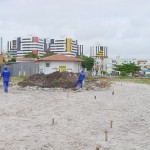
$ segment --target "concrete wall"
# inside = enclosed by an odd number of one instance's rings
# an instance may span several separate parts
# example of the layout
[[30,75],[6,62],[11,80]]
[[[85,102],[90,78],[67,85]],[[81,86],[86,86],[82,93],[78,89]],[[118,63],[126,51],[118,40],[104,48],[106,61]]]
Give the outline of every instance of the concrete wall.
[[[39,65],[33,62],[16,62],[18,63],[14,63],[7,65],[9,70],[10,70],[11,74],[11,76],[31,76],[31,75],[39,73],[38,66]],[[3,66],[2,64],[1,71],[3,70]]]

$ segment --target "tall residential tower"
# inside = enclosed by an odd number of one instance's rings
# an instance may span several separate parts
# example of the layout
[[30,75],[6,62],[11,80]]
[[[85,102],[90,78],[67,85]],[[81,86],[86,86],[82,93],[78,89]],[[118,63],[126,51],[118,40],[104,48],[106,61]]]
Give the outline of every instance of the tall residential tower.
[[41,55],[46,54],[47,47],[46,43],[46,39],[37,37],[24,37],[26,38],[21,37],[17,37],[17,39],[13,40],[8,42],[7,47],[8,45],[7,50],[9,55],[16,57],[21,57],[30,52],[31,52],[38,55],[39,56],[43,56]]
[[77,40],[72,40],[71,38],[61,39],[50,39],[35,37],[17,37],[16,39],[8,42],[7,47],[8,54],[14,57],[21,57],[30,52],[31,52],[38,55],[39,56],[43,56],[44,54],[52,52],[52,53],[57,54],[57,53],[62,54],[69,56],[79,56],[83,55],[83,45],[78,45],[78,44]]
[[72,40],[71,38],[67,38],[65,39],[50,39],[49,44],[49,48],[50,52],[59,53],[66,55],[71,56],[83,55],[83,45],[81,46],[82,45],[78,45],[78,41],[76,40]]

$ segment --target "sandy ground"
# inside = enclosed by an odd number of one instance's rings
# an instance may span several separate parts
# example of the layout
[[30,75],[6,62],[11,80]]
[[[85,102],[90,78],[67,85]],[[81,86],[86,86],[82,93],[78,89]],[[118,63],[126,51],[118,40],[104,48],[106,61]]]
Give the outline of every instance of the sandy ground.
[[[0,83],[0,150],[95,150],[97,146],[102,146],[101,150],[150,150],[150,85],[131,83],[120,83],[113,84],[111,88],[103,91],[97,91],[69,92],[59,92],[37,91],[26,91],[13,87],[9,87],[9,93],[3,93],[2,83]],[[105,142],[105,136],[104,131],[108,130],[108,141]],[[112,128],[110,128],[110,121],[113,120]],[[114,91],[114,95],[112,95],[112,91]]]

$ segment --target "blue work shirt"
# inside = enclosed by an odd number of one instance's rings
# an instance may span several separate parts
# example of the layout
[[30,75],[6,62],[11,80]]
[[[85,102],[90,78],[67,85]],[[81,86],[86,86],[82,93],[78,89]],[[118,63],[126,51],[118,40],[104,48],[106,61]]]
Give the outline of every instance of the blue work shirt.
[[79,81],[84,80],[85,76],[86,75],[82,72],[80,72],[78,80],[81,80]]
[[3,76],[3,81],[9,81],[10,75],[10,71],[6,70],[4,70],[1,74],[2,78]]

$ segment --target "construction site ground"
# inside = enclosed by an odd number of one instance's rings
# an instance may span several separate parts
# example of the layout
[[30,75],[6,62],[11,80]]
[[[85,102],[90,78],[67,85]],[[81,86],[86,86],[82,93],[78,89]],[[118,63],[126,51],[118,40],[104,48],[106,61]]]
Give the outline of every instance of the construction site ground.
[[[73,88],[74,84],[76,83],[78,78],[78,74],[77,73],[67,72],[60,72],[58,71],[53,73],[45,75],[43,74],[36,74],[32,76],[29,77],[23,81],[18,83],[19,86],[24,87],[31,86],[29,87],[36,86],[44,88],[62,88],[66,89]],[[105,88],[109,88],[111,86],[111,82],[107,80],[103,79],[96,79],[94,78],[89,80],[85,79],[84,85],[84,89],[87,90],[97,90]]]
[[[112,84],[110,88],[106,88],[99,91],[91,91],[83,90],[82,92],[78,92],[70,90],[66,91],[49,91],[39,90],[30,90],[30,88],[26,90],[17,85],[11,86],[8,93],[4,93],[3,89],[2,80],[0,83],[0,147],[1,150],[95,150],[97,146],[101,150],[150,150],[150,131],[150,99],[149,101],[150,93],[150,85],[124,82],[116,82]],[[107,130],[107,142],[105,134]],[[112,121],[112,127],[110,126]]]

